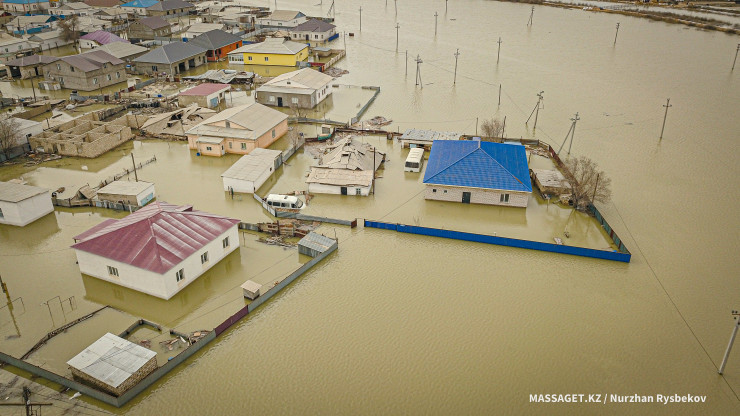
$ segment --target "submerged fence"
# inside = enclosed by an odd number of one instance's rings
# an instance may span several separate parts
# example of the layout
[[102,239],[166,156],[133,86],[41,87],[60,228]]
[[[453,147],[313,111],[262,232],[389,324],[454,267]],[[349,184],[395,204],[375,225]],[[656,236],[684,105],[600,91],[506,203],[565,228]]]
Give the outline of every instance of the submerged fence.
[[370,228],[393,230],[399,232],[460,240],[535,250],[566,254],[624,262],[629,262],[631,258],[631,254],[626,252],[599,250],[594,249],[518,239],[457,231],[400,224],[388,223],[378,221],[364,220],[364,226]]

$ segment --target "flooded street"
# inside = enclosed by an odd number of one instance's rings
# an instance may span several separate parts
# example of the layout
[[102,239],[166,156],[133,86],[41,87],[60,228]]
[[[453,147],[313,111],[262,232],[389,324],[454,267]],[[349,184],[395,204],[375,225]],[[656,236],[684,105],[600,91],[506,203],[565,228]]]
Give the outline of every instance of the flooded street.
[[[591,156],[612,179],[612,203],[597,205],[633,254],[630,264],[376,230],[325,225],[319,230],[339,240],[339,249],[212,344],[119,410],[88,399],[87,405],[126,415],[267,413],[274,414],[737,414],[740,410],[740,351],[736,345],[723,377],[716,374],[733,325],[730,310],[740,308],[737,253],[740,248],[739,200],[740,71],[730,72],[738,37],[689,27],[579,10],[535,6],[532,26],[526,26],[532,5],[478,0],[448,2],[415,0],[385,3],[352,1],[337,3],[337,30],[355,33],[346,37],[347,56],[336,65],[350,72],[337,80],[338,84],[381,86],[381,92],[363,119],[380,115],[394,120],[388,129],[424,128],[473,134],[485,118],[506,117],[506,136],[540,139],[558,148],[578,111],[572,156]],[[253,234],[245,234],[240,248],[168,302],[81,275],[71,246],[73,237],[107,218],[120,218],[126,214],[105,209],[60,209],[23,229],[0,225],[0,272],[14,299],[22,296],[25,308],[0,309],[0,350],[20,356],[52,328],[109,304],[117,309],[83,324],[39,350],[31,360],[63,373],[66,360],[105,331],[118,332],[141,317],[183,331],[213,326],[244,305],[239,285],[249,278],[266,285],[305,262],[295,251],[259,244]],[[424,201],[422,175],[401,172],[407,149],[382,137],[362,137],[390,154],[374,194],[365,198],[318,194],[306,213],[344,219],[363,218],[551,241],[566,229],[585,245],[606,249],[603,232],[587,217],[556,208],[533,196],[526,210]],[[0,181],[22,176],[31,184],[50,188],[95,182],[129,168],[131,151],[140,162],[156,154],[157,161],[141,169],[138,178],[155,183],[159,199],[256,223],[270,219],[250,195],[226,196],[220,176],[239,156],[197,157],[183,142],[131,141],[95,160],[66,158],[30,168],[15,166],[0,168]],[[529,394],[706,394],[707,403],[577,404],[529,403]],[[313,160],[304,149],[259,190],[259,195],[305,189],[304,176]],[[325,16],[331,2],[282,0],[278,7]],[[352,117],[362,96],[333,101],[337,116]],[[545,107],[539,111],[536,131],[524,124],[543,90]],[[659,138],[667,98],[671,104],[662,142]],[[414,85],[418,54],[423,88]],[[234,94],[235,104],[252,98],[241,91]],[[75,298],[75,308],[50,298]],[[615,23],[621,22],[618,43],[613,47]],[[287,148],[287,136],[272,147]],[[460,50],[455,84],[455,50]],[[308,137],[314,126],[300,126]],[[497,65],[498,37],[503,41]],[[342,35],[332,47],[343,47]],[[439,17],[436,37],[434,11]]]

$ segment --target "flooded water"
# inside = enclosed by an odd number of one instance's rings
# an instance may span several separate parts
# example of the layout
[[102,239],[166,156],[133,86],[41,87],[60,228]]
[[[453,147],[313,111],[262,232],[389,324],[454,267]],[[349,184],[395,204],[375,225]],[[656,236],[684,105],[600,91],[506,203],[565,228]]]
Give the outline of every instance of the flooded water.
[[[365,117],[380,115],[395,120],[390,129],[425,128],[473,133],[484,118],[506,117],[507,137],[534,137],[559,147],[576,112],[580,115],[571,154],[591,156],[612,178],[613,202],[598,206],[634,255],[628,264],[364,229],[323,226],[322,231],[339,238],[339,250],[225,335],[122,409],[105,409],[120,414],[240,414],[248,411],[272,414],[574,414],[736,414],[740,409],[740,353],[735,348],[723,377],[716,374],[733,324],[729,310],[738,308],[740,221],[734,212],[740,201],[734,191],[740,186],[738,151],[740,72],[730,73],[738,36],[622,16],[537,6],[533,26],[527,26],[531,5],[475,0],[448,3],[411,0],[398,3],[362,2],[362,33],[359,29],[359,0],[337,4],[337,29],[356,34],[347,38],[348,56],[337,65],[351,72],[339,79],[346,85],[379,85],[383,90]],[[243,304],[237,285],[250,278],[267,283],[297,267],[302,261],[294,251],[265,246],[246,237],[240,250],[167,303],[80,276],[70,244],[73,236],[108,217],[123,216],[110,210],[59,210],[24,229],[0,227],[0,273],[14,296],[26,298],[26,312],[0,310],[1,349],[18,355],[65,318],[58,303],[37,306],[53,296],[75,297],[79,304],[67,320],[108,304],[131,314],[189,331],[223,318]],[[404,152],[383,138],[366,138],[393,155],[378,181],[376,194],[366,198],[319,196],[308,206],[311,213],[342,218],[368,218],[487,232],[547,234],[567,228],[598,245],[600,233],[583,228],[588,219],[568,218],[535,200],[524,210],[425,202],[418,195],[421,177],[399,172]],[[219,175],[238,157],[197,158],[181,143],[146,141],[125,144],[98,161],[64,159],[35,170],[13,167],[0,170],[0,181],[23,174],[29,182],[43,186],[97,179],[124,169],[131,151],[141,160],[154,153],[158,161],[142,169],[140,178],[156,182],[158,199],[258,222],[268,218],[248,194],[232,199],[223,193]],[[707,404],[529,404],[529,394],[706,394]],[[259,194],[304,189],[302,177],[311,161],[304,152],[296,156]],[[325,16],[329,5],[313,1],[280,1],[280,7]],[[525,124],[541,90],[545,94],[535,130]],[[659,140],[666,99],[671,99],[663,141]],[[126,316],[111,321],[113,331],[129,323]],[[423,89],[414,83],[418,53]],[[618,45],[613,46],[614,25],[621,21]],[[434,37],[434,11],[439,11],[438,32]],[[52,348],[70,352],[61,339]],[[15,333],[14,318],[23,336],[6,338]],[[496,59],[499,36],[502,40],[500,62]],[[455,50],[460,50],[455,84]]]

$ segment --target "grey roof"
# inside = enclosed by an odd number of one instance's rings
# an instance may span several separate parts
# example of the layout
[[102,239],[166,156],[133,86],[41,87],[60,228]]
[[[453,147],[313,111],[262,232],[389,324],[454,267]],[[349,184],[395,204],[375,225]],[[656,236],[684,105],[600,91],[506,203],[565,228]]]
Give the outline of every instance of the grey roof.
[[272,20],[287,21],[291,20],[305,16],[304,14],[299,11],[289,10],[275,10],[266,18]]
[[[383,155],[370,145],[366,143],[358,143],[352,140],[351,136],[338,141],[333,145],[327,147],[328,153],[321,156],[318,167],[334,169],[351,170],[365,170],[369,171],[376,170],[381,164],[383,159]],[[372,155],[375,151],[376,155]]]
[[243,39],[238,36],[231,34],[219,29],[215,29],[204,33],[195,37],[187,43],[190,43],[211,50],[213,50],[233,44],[242,40]]
[[545,187],[562,188],[571,188],[571,186],[561,172],[554,170],[538,169],[532,168],[532,172],[540,184]]
[[54,30],[37,33],[27,39],[31,40],[35,39],[34,38],[42,40],[47,40],[57,38],[61,36],[61,29],[58,29]]
[[[222,138],[226,137],[230,138],[249,139],[255,140],[281,123],[289,117],[286,114],[258,103],[250,104],[229,108],[202,122],[185,133],[191,135],[211,136]],[[213,125],[223,121],[228,121],[241,127],[242,128],[230,128]]]
[[462,135],[461,133],[451,132],[440,132],[429,130],[410,129],[406,130],[399,140],[408,140],[430,142],[430,143],[436,140],[459,140]]
[[87,9],[91,8],[91,6],[82,2],[75,2],[73,3],[67,3],[59,7],[59,9],[63,9],[64,10],[68,9],[75,10],[80,10]]
[[170,64],[178,62],[206,52],[204,48],[189,43],[179,42],[174,42],[155,49],[135,59],[134,62],[166,64]]
[[181,0],[163,0],[155,4],[146,8],[146,10],[159,11],[164,11],[178,9],[192,8],[196,7],[192,4]]
[[114,181],[97,191],[98,194],[136,195],[144,191],[153,185],[152,183],[141,181],[125,181],[117,180],[119,181]]
[[70,366],[114,388],[119,386],[155,356],[155,352],[107,332],[106,334],[66,363]]
[[117,58],[122,59],[134,55],[148,51],[147,47],[144,47],[126,42],[114,42],[109,44],[103,45],[95,49],[97,50],[101,50],[106,52],[116,57]]
[[[286,88],[294,90],[303,89],[307,89],[313,91],[324,87],[334,79],[332,77],[317,70],[310,68],[305,68],[283,74],[276,77],[264,84],[264,87],[275,87]],[[261,91],[263,87],[261,87],[256,90]]]
[[0,182],[0,201],[16,203],[43,193],[48,193],[50,190],[38,187],[7,182]]
[[292,32],[327,32],[336,27],[336,26],[330,23],[317,19],[313,18],[295,27],[290,30]]
[[274,161],[281,153],[281,151],[261,148],[255,148],[248,154],[243,156],[221,175],[223,177],[247,181],[255,181],[264,173],[274,167]]
[[151,29],[158,29],[164,27],[170,26],[170,23],[161,17],[159,16],[151,16],[153,17],[142,18],[137,22]]
[[229,55],[241,53],[253,53],[276,54],[284,54],[295,55],[304,49],[308,48],[308,44],[294,42],[286,40],[283,38],[267,38],[264,42],[245,45],[229,53]]
[[30,56],[26,56],[9,61],[4,64],[7,66],[16,66],[21,67],[28,66],[51,63],[60,59],[59,57],[56,57],[44,55],[32,55]]
[[373,171],[369,170],[357,170],[335,169],[319,167],[312,167],[308,177],[305,181],[307,183],[315,183],[338,186],[362,186],[367,187],[372,184],[373,176]]
[[319,252],[322,253],[326,251],[331,247],[336,244],[337,244],[336,240],[330,238],[312,231],[300,240],[297,245],[301,246],[306,247]]
[[123,64],[124,62],[118,58],[102,50],[94,50],[83,54],[61,57],[60,59],[69,64],[85,72],[93,71],[101,68],[105,64],[109,63],[115,65]]

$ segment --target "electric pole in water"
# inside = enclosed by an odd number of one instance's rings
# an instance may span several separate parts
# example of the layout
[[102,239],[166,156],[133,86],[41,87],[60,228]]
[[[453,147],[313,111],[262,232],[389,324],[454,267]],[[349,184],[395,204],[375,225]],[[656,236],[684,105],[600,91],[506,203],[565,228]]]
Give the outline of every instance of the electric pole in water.
[[498,106],[500,106],[501,98],[501,93],[502,85],[501,83],[499,87],[498,102]]
[[407,77],[408,71],[408,50],[406,50],[405,53],[405,74]]
[[448,3],[447,5],[448,0],[445,0],[445,14],[447,13],[448,9]]
[[559,150],[555,153],[559,155],[560,152],[567,141],[569,136],[570,136],[571,139],[569,147],[568,154],[570,154],[570,150],[572,146],[573,138],[577,121],[580,120],[578,113],[576,113],[574,118],[569,119],[573,122],[572,123],[571,126],[566,134],[565,138],[559,149]]
[[359,30],[361,33],[362,21],[362,8],[360,5],[359,12]]
[[740,326],[740,319],[737,317],[740,316],[740,312],[736,310],[732,310],[731,313],[733,315],[733,319],[737,321],[735,325],[728,345],[720,367],[718,371],[719,374],[723,374],[726,363],[729,355],[733,346],[738,330]]
[[[437,34],[437,24],[438,14],[435,10],[435,37]],[[733,67],[734,69],[734,64]]]
[[420,66],[420,65],[423,61],[421,60],[419,55],[418,54],[416,60],[417,65],[416,76],[416,84],[414,85],[420,85],[422,89],[423,88],[423,84],[421,79]]
[[499,63],[500,55],[500,49],[502,41],[500,36],[498,42],[497,64]]
[[536,105],[529,117],[525,123],[526,124],[527,124],[533,114],[535,115],[535,119],[534,123],[533,130],[536,129],[536,126],[538,118],[538,113],[540,106],[541,103],[543,99],[543,95],[544,91],[540,91],[537,95],[538,96],[538,100]]
[[737,46],[735,57],[733,62],[733,66],[732,67],[731,72],[735,70],[734,69],[736,62],[738,54],[738,53],[740,50],[740,42]]
[[454,53],[455,59],[455,67],[453,85],[457,84],[456,83],[456,73],[458,60],[459,54],[460,56],[459,49],[457,49],[455,55]]
[[399,37],[398,37],[400,25],[397,23],[395,27],[397,30],[397,38],[396,47],[396,51],[398,51],[398,41]]
[[667,101],[666,105],[662,105],[667,109],[665,111],[663,123],[660,136],[660,140],[662,140],[663,135],[666,121],[668,109],[669,108],[673,106],[669,104],[670,102],[670,98],[668,98]]
[[531,12],[527,25],[529,26],[533,24],[533,15],[535,7],[533,6],[532,5]]
[[620,25],[620,23],[616,23],[616,31],[614,41],[614,45],[616,45],[617,38]]

